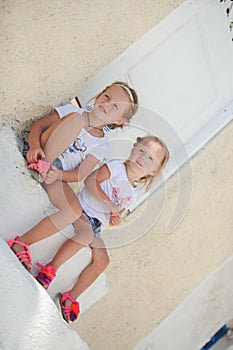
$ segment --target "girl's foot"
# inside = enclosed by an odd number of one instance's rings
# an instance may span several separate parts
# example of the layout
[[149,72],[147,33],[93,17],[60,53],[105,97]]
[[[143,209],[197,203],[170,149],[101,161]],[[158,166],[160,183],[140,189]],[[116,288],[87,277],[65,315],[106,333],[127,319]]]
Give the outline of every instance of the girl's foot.
[[31,271],[32,269],[32,262],[29,249],[29,246],[25,243],[18,240],[19,236],[16,237],[7,242],[8,245],[15,254],[19,260],[27,270]]
[[60,293],[59,295],[59,299],[62,315],[66,322],[73,322],[77,319],[80,312],[80,306],[78,302],[73,298],[70,295],[70,291],[68,291],[63,294]]
[[41,267],[40,271],[39,271],[35,277],[40,284],[46,289],[48,289],[49,286],[52,281],[56,276],[56,270],[50,265],[44,266],[38,263],[37,262],[37,266]]

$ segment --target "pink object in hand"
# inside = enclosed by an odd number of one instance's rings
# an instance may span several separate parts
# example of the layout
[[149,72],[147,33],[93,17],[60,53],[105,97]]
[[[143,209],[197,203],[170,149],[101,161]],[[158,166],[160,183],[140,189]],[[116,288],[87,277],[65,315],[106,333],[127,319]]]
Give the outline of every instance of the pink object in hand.
[[38,162],[36,163],[32,163],[28,165],[28,168],[32,168],[36,167],[40,170],[44,172],[47,172],[51,167],[50,163],[42,160],[38,160]]

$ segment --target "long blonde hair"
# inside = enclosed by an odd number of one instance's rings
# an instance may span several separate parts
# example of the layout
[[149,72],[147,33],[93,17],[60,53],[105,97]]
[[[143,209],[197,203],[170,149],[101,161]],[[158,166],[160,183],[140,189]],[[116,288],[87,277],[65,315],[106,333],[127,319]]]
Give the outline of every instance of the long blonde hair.
[[134,148],[137,144],[144,143],[148,141],[152,141],[159,144],[162,148],[163,149],[165,154],[163,159],[160,165],[160,167],[159,171],[155,176],[151,175],[146,175],[137,180],[138,185],[139,184],[142,184],[144,188],[145,186],[146,193],[150,189],[156,177],[158,177],[158,176],[162,170],[166,165],[169,159],[170,154],[165,142],[156,136],[152,135],[148,135],[143,137],[138,137],[136,143],[134,144]]
[[[130,107],[126,113],[123,116],[127,123],[130,123],[131,118],[132,118],[137,111],[138,109],[138,97],[136,91],[132,88],[125,82],[119,81],[117,81],[104,88],[99,94],[92,98],[92,99],[96,99],[101,95],[109,88],[116,85],[121,87],[125,91],[129,98],[131,103],[130,102]],[[123,128],[123,125],[117,125],[113,123],[112,124],[108,124],[108,127],[112,130],[118,128]]]

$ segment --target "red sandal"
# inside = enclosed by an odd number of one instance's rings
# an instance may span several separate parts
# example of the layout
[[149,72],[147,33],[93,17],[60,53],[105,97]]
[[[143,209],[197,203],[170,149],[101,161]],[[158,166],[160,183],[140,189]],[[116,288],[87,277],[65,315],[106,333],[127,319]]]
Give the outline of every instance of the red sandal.
[[35,277],[40,284],[46,289],[48,289],[49,286],[52,281],[56,276],[56,270],[50,265],[44,266],[39,263],[37,263],[37,266],[41,267],[40,271],[39,271]]
[[[62,315],[66,322],[73,322],[77,319],[80,312],[80,306],[78,302],[73,298],[70,295],[70,291],[68,291],[63,294],[60,293],[59,295],[59,299]],[[69,307],[64,305],[64,302],[68,299],[73,303]]]
[[[18,240],[19,236],[16,236],[16,237],[12,239],[7,242],[8,245],[17,257],[18,259],[27,270],[30,271],[32,270],[32,266],[30,267],[29,267],[23,263],[28,262],[31,264],[32,264],[32,260],[30,254],[29,246],[25,243]],[[15,244],[17,244],[23,247],[25,249],[23,250],[18,252],[14,251],[13,246]]]

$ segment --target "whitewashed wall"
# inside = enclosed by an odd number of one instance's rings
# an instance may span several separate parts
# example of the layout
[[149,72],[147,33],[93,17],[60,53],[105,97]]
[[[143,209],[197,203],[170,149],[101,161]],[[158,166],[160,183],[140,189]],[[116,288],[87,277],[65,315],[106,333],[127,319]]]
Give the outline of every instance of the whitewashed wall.
[[[67,262],[58,272],[57,277],[50,287],[47,293],[20,263],[16,257],[6,244],[7,240],[23,233],[38,222],[46,215],[54,210],[49,201],[47,195],[40,185],[30,175],[25,166],[25,162],[18,149],[14,132],[9,126],[2,126],[0,133],[0,161],[7,170],[7,175],[0,185],[1,220],[0,225],[0,278],[1,282],[0,295],[0,339],[4,350],[61,349],[78,349],[83,350],[87,348],[78,335],[63,319],[55,304],[58,292],[68,290],[77,279],[80,273],[91,260],[90,251],[86,248]],[[32,257],[34,264],[38,261],[43,264],[48,262],[60,246],[74,232],[71,225],[66,230],[31,246]],[[79,300],[82,312],[102,297],[108,290],[106,277],[103,273],[91,287],[84,292]],[[32,273],[35,274],[36,268]]]
[[[232,120],[233,112],[233,94],[232,90],[233,72],[232,66],[233,58],[232,34],[229,29],[230,20],[219,1],[205,0],[186,1],[139,40],[134,43],[111,63],[86,82],[76,93],[84,105],[106,85],[116,80],[123,80],[129,83],[139,94],[140,108],[129,127],[124,129],[123,133],[116,132],[109,134],[111,149],[110,157],[127,157],[130,149],[137,136],[142,136],[147,133],[153,133],[161,137],[166,141],[171,153],[170,161],[164,172],[164,180],[169,177],[185,163],[189,162],[191,157],[225,126]],[[183,206],[187,206],[191,195],[192,187],[191,164],[190,167],[190,183],[180,188],[180,193],[177,204],[167,228],[167,232],[172,232],[183,218]],[[132,210],[148,197],[144,194],[131,210]],[[153,186],[151,192],[158,188],[161,182],[156,182]],[[225,8],[232,2],[227,0]]]
[[33,278],[17,261],[9,249],[4,241],[0,237],[1,267],[0,310],[1,308],[0,327],[0,348],[3,350],[42,350],[40,349],[52,350],[56,349],[61,350],[88,350],[88,346],[79,336],[62,318],[58,309],[42,286],[36,283]]
[[133,350],[176,350],[199,349],[204,346],[217,331],[232,318],[233,312],[233,301],[232,297],[233,283],[232,275],[233,271],[233,257],[231,257],[216,271],[212,274],[198,287],[193,291],[191,295],[166,318],[161,324],[136,346]]

